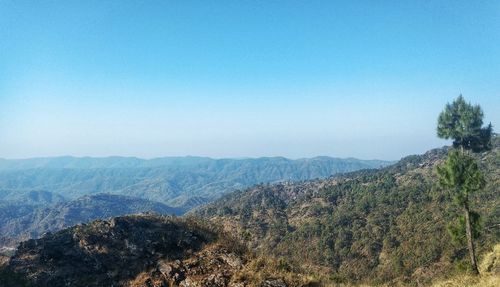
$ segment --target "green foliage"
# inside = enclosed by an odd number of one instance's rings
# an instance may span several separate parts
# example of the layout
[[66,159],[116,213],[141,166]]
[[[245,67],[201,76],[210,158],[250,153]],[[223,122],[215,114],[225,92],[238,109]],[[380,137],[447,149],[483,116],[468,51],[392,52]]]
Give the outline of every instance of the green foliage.
[[483,113],[479,105],[473,106],[465,101],[461,94],[451,105],[449,102],[439,116],[437,130],[438,137],[448,139],[454,139],[453,144],[455,147],[459,147],[476,152],[487,150],[491,148],[490,142],[492,134],[492,124],[482,128],[483,122]]
[[[474,248],[474,224],[475,218],[471,218],[470,204],[469,199],[470,194],[479,190],[485,186],[484,176],[479,170],[478,166],[474,158],[468,155],[464,150],[471,150],[475,152],[480,152],[492,149],[491,148],[492,127],[491,123],[486,127],[482,127],[483,121],[483,113],[479,105],[473,106],[465,101],[461,95],[451,104],[447,104],[444,111],[439,115],[438,122],[438,136],[442,138],[452,138],[454,147],[459,147],[461,151],[453,150],[449,152],[446,162],[438,168],[439,181],[442,187],[451,191],[455,202],[465,210],[465,218],[459,218],[458,226],[451,225],[448,229],[454,239],[463,242],[462,237],[459,232],[466,235],[467,243],[471,260],[471,266],[474,273],[479,274],[476,259]],[[465,231],[460,227],[465,224]],[[464,221],[462,225],[460,221]]]
[[241,233],[240,237],[246,242],[251,240],[252,236],[250,232],[247,230],[243,230]]
[[[455,220],[448,224],[447,229],[454,243],[458,246],[464,246],[466,243],[466,231],[465,220],[464,216],[458,216]],[[474,239],[478,239],[481,233],[482,225],[480,214],[476,212],[470,212],[471,224],[472,230],[472,234]]]
[[474,158],[457,150],[451,150],[444,164],[436,168],[439,176],[439,182],[442,187],[452,192],[455,202],[460,206],[467,207],[469,204],[469,198],[470,194],[481,189],[485,186],[485,180]]
[[23,276],[15,273],[10,270],[9,268],[5,267],[0,267],[0,286],[5,287],[28,287],[32,286]]
[[[453,193],[444,193],[439,183],[435,167],[445,161],[449,148],[431,150],[424,155],[410,156],[391,166],[378,170],[364,170],[337,176],[330,179],[289,184],[264,185],[228,195],[195,212],[199,215],[227,222],[227,226],[237,225],[238,235],[244,230],[250,231],[252,235],[249,245],[265,253],[285,257],[296,266],[313,266],[309,273],[313,274],[324,269],[324,276],[336,282],[361,281],[387,283],[396,280],[411,282],[418,280],[423,285],[434,277],[440,276],[455,269],[454,264],[458,265],[467,260],[467,253],[453,242],[447,229],[447,223],[456,221],[457,206],[452,202]],[[472,154],[477,166],[489,172],[484,173],[485,187],[469,194],[469,202],[481,216],[484,228],[476,243],[478,254],[482,254],[500,240],[500,232],[496,227],[500,219],[500,199],[498,192],[500,175],[499,162],[500,140],[494,137],[492,150],[482,154]],[[268,238],[272,238],[278,244],[268,245]],[[276,223],[283,224],[285,228],[275,229]],[[230,214],[223,212],[228,208],[232,209]]]

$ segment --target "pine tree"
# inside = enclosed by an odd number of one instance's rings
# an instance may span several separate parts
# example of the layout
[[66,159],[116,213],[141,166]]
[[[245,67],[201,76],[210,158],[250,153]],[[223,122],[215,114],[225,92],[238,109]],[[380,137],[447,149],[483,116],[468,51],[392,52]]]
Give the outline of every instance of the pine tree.
[[453,103],[447,104],[445,108],[439,116],[437,131],[438,137],[448,139],[453,139],[453,148],[449,153],[446,162],[438,168],[439,182],[442,187],[452,192],[456,204],[462,208],[464,213],[465,233],[472,270],[475,274],[479,274],[474,246],[474,240],[471,214],[476,214],[471,211],[469,198],[470,194],[483,188],[485,184],[484,177],[470,151],[475,152],[480,152],[485,151],[491,148],[491,143],[492,127],[491,123],[487,126],[483,128],[483,113],[479,105],[473,106],[465,101],[461,94]]
[[451,105],[449,102],[439,116],[438,120],[437,133],[438,137],[446,139],[453,139],[453,146],[462,150],[462,152],[468,150],[475,152],[481,152],[491,149],[491,145],[492,127],[491,122],[487,127],[482,127],[483,123],[483,113],[481,107],[478,105],[473,106],[469,103],[466,102],[461,94]]

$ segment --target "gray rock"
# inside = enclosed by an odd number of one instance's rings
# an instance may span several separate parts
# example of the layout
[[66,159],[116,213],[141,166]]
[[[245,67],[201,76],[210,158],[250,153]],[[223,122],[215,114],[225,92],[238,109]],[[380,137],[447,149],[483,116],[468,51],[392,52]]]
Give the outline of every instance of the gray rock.
[[262,287],[287,287],[286,283],[281,279],[266,279],[263,284]]

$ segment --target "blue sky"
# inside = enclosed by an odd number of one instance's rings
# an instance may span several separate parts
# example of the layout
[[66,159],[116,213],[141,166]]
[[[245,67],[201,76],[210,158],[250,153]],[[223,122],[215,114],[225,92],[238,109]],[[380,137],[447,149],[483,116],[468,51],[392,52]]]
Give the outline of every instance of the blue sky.
[[435,136],[436,119],[443,106],[461,93],[470,101],[482,105],[487,121],[500,125],[500,1],[388,1],[0,1],[0,157],[13,158],[66,155],[85,156],[104,156],[115,155],[149,157],[180,155],[197,155],[219,157],[285,156],[295,158],[322,155],[345,157],[395,159],[446,144]]

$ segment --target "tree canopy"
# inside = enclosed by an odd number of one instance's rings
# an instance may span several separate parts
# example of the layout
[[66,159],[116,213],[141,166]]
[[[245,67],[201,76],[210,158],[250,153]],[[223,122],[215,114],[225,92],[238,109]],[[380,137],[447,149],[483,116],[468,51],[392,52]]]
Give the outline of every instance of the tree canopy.
[[448,156],[445,163],[437,168],[439,176],[439,182],[441,186],[451,191],[452,191],[455,200],[458,205],[463,206],[468,204],[468,198],[470,194],[481,189],[485,186],[485,179],[478,166],[475,159],[469,155],[463,154],[456,150],[451,150]]
[[461,147],[467,150],[471,150],[474,152],[479,152],[491,149],[491,143],[492,127],[491,123],[483,128],[483,111],[479,105],[474,106],[466,102],[461,94],[457,99],[450,104],[449,102],[440,114],[438,120],[437,133],[438,137],[446,139],[453,139],[453,147]]

